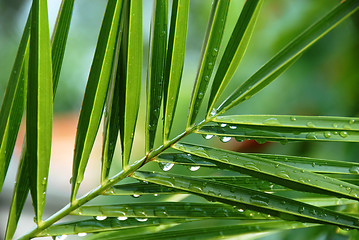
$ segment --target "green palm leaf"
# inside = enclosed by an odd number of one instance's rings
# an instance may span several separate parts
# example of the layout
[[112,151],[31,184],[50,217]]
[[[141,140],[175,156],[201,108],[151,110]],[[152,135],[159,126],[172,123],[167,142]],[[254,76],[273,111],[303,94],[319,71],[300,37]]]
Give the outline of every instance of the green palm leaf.
[[[220,226],[217,225],[219,224],[203,222],[200,227],[180,230],[171,230],[159,232],[158,233],[146,234],[146,239],[169,239],[176,235],[176,239],[217,239],[226,238],[245,239],[259,237],[269,235],[278,231],[288,229],[293,229],[306,228],[316,226],[315,224],[302,223],[286,221],[271,221],[269,222],[249,222]],[[121,239],[131,240],[129,239],[137,239],[142,236],[139,234],[132,234]],[[105,239],[117,239],[118,237],[117,233],[111,235],[107,235]],[[208,227],[201,227],[205,225]]]
[[356,11],[359,6],[359,2],[356,0],[349,0],[343,2],[340,4],[324,17],[301,34],[280,51],[237,89],[216,109],[216,113],[220,114],[249,98],[267,85],[282,73],[299,58],[301,54],[337,25]]
[[259,0],[246,2],[228,43],[225,51],[220,63],[213,82],[211,90],[211,94],[209,99],[208,110],[208,115],[213,110],[214,105],[226,87],[234,74],[243,57],[254,29],[256,22],[258,18],[260,9],[263,1]]
[[[124,13],[125,14],[123,38],[122,63],[120,59],[120,64],[122,68],[118,68],[118,77],[122,77],[120,89],[120,132],[122,148],[122,164],[124,169],[128,165],[131,153],[139,106],[140,98],[142,66],[142,1],[130,0],[132,1],[126,1],[126,5]],[[124,69],[123,73],[119,72]]]
[[124,218],[126,217],[149,218],[192,218],[201,219],[205,218],[228,219],[247,219],[250,214],[250,219],[276,219],[272,217],[268,217],[268,215],[253,211],[248,212],[240,211],[236,208],[225,204],[201,203],[181,202],[161,202],[157,203],[144,203],[134,204],[112,205],[90,206],[85,206],[78,209],[71,214],[86,216],[93,216],[120,217]]
[[30,35],[30,25],[31,11],[25,26],[16,57],[6,90],[3,102],[1,106],[0,115],[0,193],[2,188],[8,168],[20,125],[25,105],[26,93],[25,91],[27,82],[28,68],[28,47]]
[[160,112],[162,99],[163,89],[164,71],[166,58],[167,38],[168,12],[168,0],[156,0],[154,3],[153,15],[151,25],[150,48],[147,78],[147,105],[146,136],[146,152],[149,152],[153,147],[155,139],[159,116],[160,116]]
[[[47,17],[46,0],[34,0],[31,15],[23,34],[0,114],[0,189],[4,181],[27,98],[27,130],[17,174],[5,238],[12,239],[29,191],[33,199],[36,227],[20,239],[49,236],[62,239],[68,235],[77,234],[88,239],[170,239],[260,238],[271,235],[278,236],[288,229],[298,229],[299,233],[329,234],[334,231],[337,236],[356,238],[356,234],[338,229],[359,229],[357,202],[359,198],[359,164],[354,162],[297,156],[256,153],[240,153],[199,145],[200,134],[207,139],[217,135],[222,141],[252,139],[260,143],[275,141],[286,143],[292,141],[330,142],[342,146],[359,141],[359,118],[279,115],[221,115],[226,111],[254,95],[289,68],[307,49],[359,8],[358,0],[344,0],[323,18],[306,30],[285,47],[228,96],[222,96],[241,61],[248,46],[263,0],[246,1],[228,42],[221,47],[227,17],[232,18],[228,0],[213,0],[203,43],[191,99],[186,126],[175,138],[171,137],[180,130],[174,118],[184,113],[177,103],[184,105],[186,101],[179,98],[179,89],[188,85],[187,79],[181,83],[185,56],[193,56],[186,53],[187,28],[193,13],[188,0],[154,0],[147,67],[147,97],[142,99],[142,58],[147,49],[143,42],[142,1],[128,0],[112,0],[107,3],[85,92],[76,135],[71,194],[69,204],[43,220],[48,170],[50,161],[52,106],[61,70],[75,0],[63,0],[53,33],[51,47]],[[99,185],[83,196],[77,196],[104,111],[104,120],[101,177]],[[225,49],[215,73],[207,107],[201,108],[217,59],[218,49]],[[113,161],[118,135],[119,133],[122,164]],[[168,9],[172,2],[172,12],[167,41]],[[142,148],[134,144],[134,134],[145,143]],[[146,108],[146,117],[138,118],[140,105]],[[132,157],[142,152],[138,161]],[[157,124],[163,114],[163,124]],[[208,146],[216,143],[207,141]],[[195,142],[190,144],[181,141]]]
[[122,1],[109,1],[107,6],[96,49],[87,85],[79,119],[75,145],[75,150],[73,166],[72,187],[71,198],[74,202],[80,184],[83,179],[84,173],[93,145],[99,126],[102,115],[110,77],[111,76],[114,51],[118,33],[118,29],[122,5],[121,6]]
[[229,185],[213,181],[206,181],[196,178],[169,174],[157,173],[137,172],[131,176],[139,180],[146,181],[195,193],[199,195],[207,197],[214,201],[217,201],[248,209],[259,211],[288,220],[292,220],[332,224],[357,229],[359,228],[359,219],[349,215],[337,213],[337,212],[303,203],[287,198],[261,192],[237,186]]
[[[358,174],[359,170],[359,164],[357,163],[332,160],[293,156],[272,154],[252,154],[250,153],[246,155],[252,156],[251,155],[286,164],[298,168],[313,172],[322,173],[330,173],[353,174]],[[197,156],[189,154],[181,153],[164,153],[159,156],[155,161],[161,163],[162,165],[169,164],[180,164],[185,165],[190,167],[193,166],[218,167],[215,164],[208,161],[204,158]]]
[[299,168],[293,167],[289,165],[251,155],[222,150],[208,147],[182,143],[177,143],[174,148],[184,152],[203,157],[216,164],[222,168],[229,169],[274,182],[281,185],[294,189],[312,191],[337,196],[345,197],[358,200],[359,196],[359,186],[351,184],[321,175],[309,172]]
[[27,157],[29,161],[30,179],[30,188],[35,210],[36,223],[41,225],[41,220],[45,205],[47,181],[51,152],[52,122],[52,110],[53,98],[52,79],[51,48],[48,21],[47,2],[43,0],[33,0],[32,10],[31,31],[29,57],[29,68],[27,102],[26,128],[27,128],[26,140],[27,144]]
[[[74,0],[64,0],[61,5],[59,11],[57,21],[55,26],[52,37],[52,53],[53,93],[53,97],[55,96],[63,59],[64,52],[66,48],[66,44],[73,10]],[[6,232],[5,239],[12,239],[15,232],[18,221],[27,197],[30,186],[29,185],[29,170],[26,147],[26,142],[24,142],[24,146],[20,159],[20,164],[17,175],[11,205]],[[24,65],[25,69],[29,64],[25,61]],[[28,53],[25,54],[28,56]]]
[[192,94],[191,103],[188,119],[187,126],[188,127],[194,124],[196,117],[198,113],[210,80],[217,57],[219,49],[222,39],[226,21],[229,7],[230,1],[224,0],[215,0],[212,5],[212,9],[207,27],[206,34],[201,55],[201,59],[200,66],[198,70],[196,78],[195,87]]
[[116,218],[109,218],[103,220],[89,219],[80,221],[65,223],[58,224],[54,225],[38,234],[37,237],[52,236],[60,236],[65,235],[78,234],[78,236],[86,236],[86,233],[95,233],[102,232],[111,231],[119,229],[128,229],[130,228],[134,230],[137,228],[160,225],[171,224],[178,222],[183,222],[183,219],[127,219],[126,221]]
[[188,20],[189,6],[189,0],[174,0],[172,6],[172,11],[170,28],[168,44],[167,51],[167,56],[164,79],[164,130],[163,134],[164,142],[168,140],[174,117],[175,110],[178,98],[179,90],[182,76],[182,72],[184,63],[184,57],[186,42]]

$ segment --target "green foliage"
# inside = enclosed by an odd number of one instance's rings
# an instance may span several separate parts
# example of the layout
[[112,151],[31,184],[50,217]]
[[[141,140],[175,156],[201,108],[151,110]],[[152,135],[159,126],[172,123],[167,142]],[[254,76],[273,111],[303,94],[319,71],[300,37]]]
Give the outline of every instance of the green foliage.
[[[62,0],[51,42],[49,32],[46,0],[34,0],[32,6],[6,90],[0,112],[0,191],[5,178],[26,104],[26,133],[9,213],[5,239],[13,239],[29,191],[32,197],[36,227],[20,239],[49,236],[58,237],[77,234],[88,239],[172,239],[260,238],[296,229],[301,231],[328,234],[335,228],[344,237],[355,239],[359,225],[357,202],[359,198],[358,164],[352,162],[276,154],[240,153],[202,144],[189,136],[203,135],[207,140],[217,135],[224,143],[234,138],[239,141],[255,140],[259,142],[338,142],[357,143],[359,139],[359,118],[330,116],[270,115],[225,115],[227,111],[244,102],[271,83],[304,55],[306,50],[359,8],[359,0],[344,0],[327,14],[296,37],[242,84],[232,91],[228,87],[247,50],[264,1],[246,1],[227,43],[223,42],[231,1],[217,0],[213,1],[191,98],[186,126],[178,136],[172,138],[179,110],[180,88],[184,86],[183,75],[190,7],[189,0],[174,0],[171,5],[167,0],[154,0],[147,66],[146,100],[140,97],[141,92],[143,47],[142,26],[142,1],[128,0],[108,0],[85,92],[77,129],[73,165],[70,203],[47,219],[43,219],[51,151],[52,109],[61,70],[74,4],[74,0]],[[84,196],[77,196],[103,115],[104,119],[102,162],[100,184]],[[145,148],[138,150],[134,143],[135,133],[145,124]],[[112,202],[111,196],[145,196],[143,201]],[[142,100],[146,102],[146,118],[137,118]],[[174,173],[167,173],[174,166],[191,170]],[[115,149],[121,146],[121,159],[114,158]],[[139,159],[134,159],[133,151],[146,153]],[[117,169],[113,162],[120,162],[121,168]],[[74,220],[64,221],[65,216]],[[201,167],[201,175],[196,172]]]

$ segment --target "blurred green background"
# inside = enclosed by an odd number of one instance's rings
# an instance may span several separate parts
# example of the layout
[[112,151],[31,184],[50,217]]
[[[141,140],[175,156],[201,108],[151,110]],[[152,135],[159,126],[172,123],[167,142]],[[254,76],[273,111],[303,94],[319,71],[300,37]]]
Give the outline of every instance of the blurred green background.
[[[359,30],[359,14],[357,13],[341,24],[307,51],[288,71],[267,87],[249,100],[232,110],[227,114],[287,114],[310,115],[359,116]],[[271,0],[264,2],[253,36],[246,54],[224,96],[245,80],[297,35],[329,11],[341,1],[337,0]],[[55,116],[77,116],[80,108],[103,14],[107,1],[81,1],[76,1],[64,62],[54,106]],[[182,132],[187,115],[191,93],[197,69],[201,48],[212,1],[192,0],[190,10],[186,57],[181,91],[173,134]],[[30,6],[31,1],[19,0],[1,0],[0,5],[0,104],[2,100],[17,49]],[[289,143],[283,146],[279,143],[259,144],[252,141],[238,143],[232,139],[227,145],[214,138],[208,143],[230,149],[245,152],[261,152],[287,154],[353,161],[358,161],[359,148],[350,143]],[[143,132],[145,120],[145,86],[147,69],[149,29],[152,10],[152,1],[145,0],[143,9],[144,47],[142,103],[139,116],[139,125],[135,149],[142,149],[134,152],[134,156],[143,156]],[[243,5],[244,0],[232,0],[224,38],[222,44],[226,45]],[[54,25],[60,0],[50,0],[49,5],[50,28]],[[67,164],[66,168],[71,175],[71,157],[64,155]],[[207,141],[199,136],[191,136],[188,141],[202,142]],[[72,117],[72,129],[76,131],[76,117]],[[99,159],[96,159],[93,168],[98,172]],[[55,202],[49,208],[58,208],[61,203]],[[16,166],[12,166],[13,171],[8,178],[15,175]],[[11,184],[2,191],[10,191]],[[10,193],[6,198],[0,201],[9,201]],[[93,181],[98,182],[97,172]],[[219,58],[225,49],[221,47]],[[68,186],[65,192],[71,190]],[[66,197],[63,202],[68,202]]]

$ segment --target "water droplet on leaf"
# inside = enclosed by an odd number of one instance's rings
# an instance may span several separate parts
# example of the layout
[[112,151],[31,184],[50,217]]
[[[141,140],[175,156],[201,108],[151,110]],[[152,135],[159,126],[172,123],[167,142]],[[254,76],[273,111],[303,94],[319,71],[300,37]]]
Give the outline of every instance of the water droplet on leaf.
[[280,125],[280,123],[277,118],[269,118],[265,120],[264,119],[263,124],[268,125]]
[[108,216],[96,216],[96,220],[101,221],[105,220],[107,217]]
[[203,137],[207,140],[211,139],[213,136],[214,135],[206,134],[208,135],[203,135]]
[[135,218],[137,221],[141,222],[145,222],[149,219],[147,218]]
[[190,166],[189,170],[192,171],[197,171],[199,168],[200,170],[200,166]]
[[230,142],[229,141],[233,138],[231,137],[223,137],[219,139],[224,143]]
[[324,132],[324,137],[326,138],[330,138],[331,136],[331,132],[327,131]]
[[343,138],[344,138],[348,137],[348,133],[346,131],[342,131],[338,134]]
[[349,171],[351,173],[355,174],[359,174],[359,167],[355,166],[354,166],[350,168]]
[[165,163],[159,162],[159,164],[160,168],[164,171],[168,171],[171,170],[174,165],[175,164],[168,162],[169,163]]

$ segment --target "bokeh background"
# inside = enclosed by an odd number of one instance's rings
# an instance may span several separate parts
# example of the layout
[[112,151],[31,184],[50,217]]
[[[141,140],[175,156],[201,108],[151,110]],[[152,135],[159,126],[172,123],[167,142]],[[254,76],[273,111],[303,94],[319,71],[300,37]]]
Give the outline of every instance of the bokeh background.
[[[359,116],[359,37],[359,13],[341,24],[307,51],[295,65],[262,91],[244,103],[229,112],[232,114],[293,114],[308,115]],[[75,5],[62,71],[54,104],[54,120],[53,147],[46,212],[49,216],[66,204],[69,199],[73,152],[77,122],[88,75],[106,3],[104,0],[90,1],[78,0]],[[245,56],[228,88],[232,89],[244,81],[277,52],[301,32],[338,4],[339,0],[273,0],[264,2],[251,42]],[[197,69],[201,48],[212,1],[192,0],[190,9],[186,56],[177,114],[173,134],[182,132],[187,115],[191,93]],[[208,144],[242,152],[260,152],[286,154],[352,161],[358,161],[359,148],[351,143],[289,143],[285,145],[278,143],[259,144],[253,141],[236,142],[233,138],[229,143],[223,144],[217,139],[205,140],[199,136],[191,136],[188,141],[204,142]],[[32,1],[18,0],[0,0],[0,105],[2,100],[20,39]],[[148,56],[148,43],[152,4],[152,0],[144,0],[144,15],[143,19],[144,47],[142,103],[139,116],[139,126],[136,132],[136,142],[133,155],[134,159],[143,156],[145,113],[145,87]],[[4,231],[24,133],[22,125],[6,181],[0,196],[0,236]],[[102,132],[100,127],[100,132],[90,160],[83,185],[80,192],[84,193],[99,183]],[[243,4],[244,0],[233,0],[231,4],[223,42],[223,46],[227,43]],[[27,201],[16,237],[33,228],[31,201]],[[52,0],[48,2],[50,27],[54,25],[60,0]],[[114,162],[114,169],[119,167],[120,153],[118,148]],[[184,171],[174,166],[173,172]],[[219,57],[224,53],[221,47]],[[228,96],[229,90],[223,94]]]

